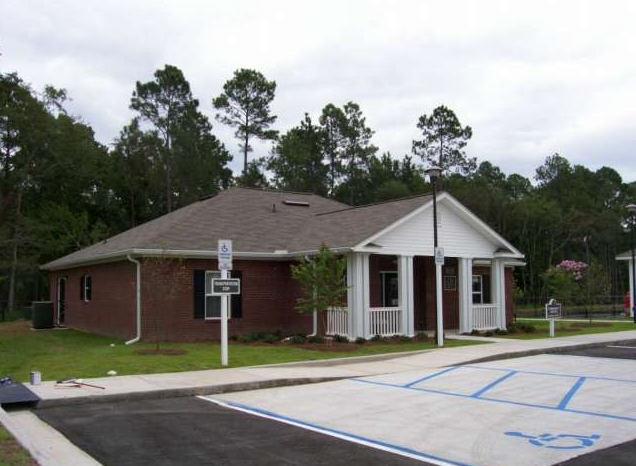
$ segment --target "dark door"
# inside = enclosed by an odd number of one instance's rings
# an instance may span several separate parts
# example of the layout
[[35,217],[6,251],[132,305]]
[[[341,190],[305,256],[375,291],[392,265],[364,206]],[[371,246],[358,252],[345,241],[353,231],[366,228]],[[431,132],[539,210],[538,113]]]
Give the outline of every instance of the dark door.
[[63,325],[65,321],[65,313],[66,307],[65,292],[66,278],[60,278],[58,282],[58,324]]

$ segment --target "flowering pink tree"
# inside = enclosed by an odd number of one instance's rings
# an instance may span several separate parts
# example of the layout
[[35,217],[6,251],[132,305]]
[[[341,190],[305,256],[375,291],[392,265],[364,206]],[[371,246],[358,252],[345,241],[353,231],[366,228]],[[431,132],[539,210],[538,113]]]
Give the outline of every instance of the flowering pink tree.
[[588,264],[584,262],[575,261],[571,260],[564,260],[556,266],[557,268],[571,272],[575,281],[580,282],[583,278],[583,272],[588,268]]

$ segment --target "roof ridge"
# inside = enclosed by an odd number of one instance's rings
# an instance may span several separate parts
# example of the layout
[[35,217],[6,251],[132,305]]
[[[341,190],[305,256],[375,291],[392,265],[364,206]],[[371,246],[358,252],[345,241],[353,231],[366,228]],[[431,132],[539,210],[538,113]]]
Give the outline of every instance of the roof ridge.
[[227,189],[242,189],[255,191],[276,193],[287,194],[302,195],[315,196],[334,201],[335,202],[339,202],[324,196],[311,192],[291,191],[275,189],[276,188],[264,188],[241,186],[233,186]]
[[429,196],[433,193],[423,193],[421,194],[413,195],[400,198],[383,201],[356,206],[352,206],[345,208],[332,211],[324,212],[315,214],[315,216],[320,216],[335,213],[374,206],[406,200],[422,197]]

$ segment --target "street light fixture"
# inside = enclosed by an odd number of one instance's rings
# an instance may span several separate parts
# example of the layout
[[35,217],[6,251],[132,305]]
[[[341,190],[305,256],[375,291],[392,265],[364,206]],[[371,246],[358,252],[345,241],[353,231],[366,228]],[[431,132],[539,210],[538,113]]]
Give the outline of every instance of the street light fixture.
[[636,204],[630,204],[626,207],[629,213],[630,229],[631,264],[632,272],[631,293],[630,297],[631,301],[633,321],[636,323],[636,260],[635,227],[636,229]]
[[436,198],[437,184],[437,180],[441,177],[442,169],[436,166],[432,166],[424,171],[428,175],[433,187],[433,220],[434,242],[434,257],[436,269],[436,326],[436,339],[438,347],[443,347],[444,343],[443,330],[443,314],[442,291],[442,266],[444,258],[443,251],[438,244],[437,200]]

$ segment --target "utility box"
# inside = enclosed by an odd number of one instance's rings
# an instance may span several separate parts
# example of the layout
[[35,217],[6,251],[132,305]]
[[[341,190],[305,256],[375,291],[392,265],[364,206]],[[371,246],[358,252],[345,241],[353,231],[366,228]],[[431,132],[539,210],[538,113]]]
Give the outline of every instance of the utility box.
[[54,322],[53,301],[34,301],[32,304],[32,327],[35,329],[49,329],[54,327]]

